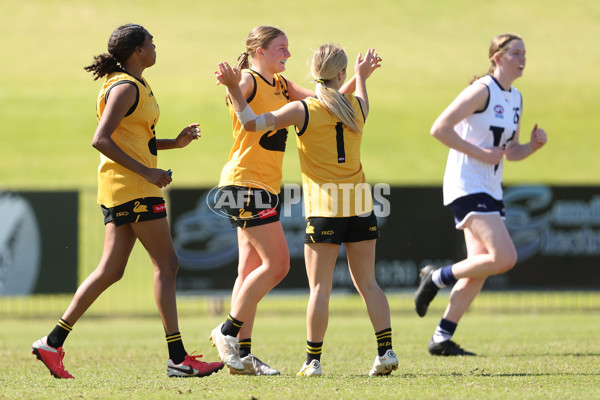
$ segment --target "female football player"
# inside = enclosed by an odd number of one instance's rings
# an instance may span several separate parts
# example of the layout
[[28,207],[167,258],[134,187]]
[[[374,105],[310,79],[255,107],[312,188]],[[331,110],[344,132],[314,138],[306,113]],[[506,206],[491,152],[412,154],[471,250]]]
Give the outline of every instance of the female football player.
[[[231,310],[226,321],[213,330],[210,337],[231,374],[268,375],[278,375],[279,371],[266,364],[251,353],[251,336],[258,302],[285,277],[289,269],[289,252],[280,219],[280,203],[279,198],[282,175],[282,165],[287,137],[287,126],[280,126],[276,129],[259,128],[256,132],[249,132],[240,122],[228,96],[228,103],[232,120],[234,141],[227,162],[222,171],[219,185],[220,195],[234,199],[247,199],[243,204],[227,204],[224,211],[230,218],[232,226],[236,227],[239,251],[238,273],[232,293]],[[258,114],[276,110],[291,101],[299,100],[314,95],[312,91],[303,88],[280,75],[286,70],[286,62],[291,56],[288,47],[288,38],[282,30],[271,26],[258,26],[251,31],[247,37],[245,50],[238,59],[237,68],[241,73],[240,91],[253,111]],[[354,91],[355,81],[353,77],[343,89],[349,93]]]
[[139,239],[148,253],[154,266],[154,294],[165,332],[169,355],[167,374],[172,377],[206,376],[222,368],[223,364],[219,362],[208,363],[199,361],[199,356],[188,355],[184,347],[178,325],[175,284],[179,263],[174,249],[166,216],[166,209],[161,190],[172,182],[171,172],[157,168],[157,150],[181,148],[198,139],[200,131],[196,123],[187,125],[175,139],[158,139],[155,132],[159,114],[158,104],[148,83],[143,77],[143,71],[156,63],[156,53],[152,35],[141,25],[129,24],[118,27],[112,34],[108,43],[108,54],[99,54],[85,70],[94,74],[94,79],[105,78],[97,100],[98,125],[91,144],[100,152],[100,165],[98,171],[98,202],[104,215],[105,239],[103,254],[100,263],[78,288],[70,305],[51,333],[33,343],[33,352],[46,366],[55,378],[74,378],[63,366],[63,343],[77,321],[103,292],[122,277],[135,242]]
[[370,190],[365,190],[366,182],[360,159],[360,147],[363,125],[370,109],[366,89],[366,80],[379,65],[379,59],[370,48],[363,59],[360,54],[355,65],[356,96],[343,94],[339,91],[346,79],[347,58],[344,51],[338,45],[328,44],[320,47],[314,52],[311,69],[316,81],[316,97],[290,103],[277,110],[257,115],[250,108],[239,87],[240,71],[224,63],[219,64],[218,79],[228,87],[228,92],[239,121],[247,131],[275,130],[292,125],[296,127],[304,190],[305,214],[307,221],[305,240],[305,257],[310,289],[310,295],[307,313],[307,358],[297,375],[302,376],[317,376],[322,374],[320,358],[328,320],[329,299],[332,287],[333,272],[341,244],[345,244],[348,257],[348,262],[355,286],[365,302],[378,344],[378,354],[369,375],[385,375],[398,368],[398,360],[392,349],[392,339],[389,306],[385,295],[376,282],[374,271],[375,247],[378,231]]
[[521,117],[523,109],[521,94],[512,84],[518,78],[522,76],[526,61],[524,41],[518,36],[513,34],[504,34],[493,38],[489,50],[490,67],[488,74],[475,80],[446,108],[433,124],[430,134],[450,148],[443,184],[444,205],[448,205],[455,217],[456,228],[464,231],[468,258],[454,264],[437,269],[433,266],[427,266],[421,270],[421,280],[415,296],[416,311],[420,317],[424,316],[430,303],[440,288],[452,286],[449,303],[428,345],[429,352],[433,355],[453,356],[475,354],[463,349],[451,340],[460,319],[479,292],[488,276],[500,274],[511,270],[517,261],[517,253],[503,221],[504,213],[502,184],[503,160],[516,161],[526,158],[542,147],[548,141],[545,131],[536,125],[532,129],[529,143],[521,144],[519,138]]

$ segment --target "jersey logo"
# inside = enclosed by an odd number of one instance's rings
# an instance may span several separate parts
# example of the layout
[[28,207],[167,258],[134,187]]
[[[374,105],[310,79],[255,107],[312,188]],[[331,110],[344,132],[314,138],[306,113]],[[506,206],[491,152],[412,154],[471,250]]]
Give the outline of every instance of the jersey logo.
[[277,132],[269,131],[262,135],[259,141],[260,146],[267,150],[274,151],[278,151],[285,152],[287,138],[288,132],[286,128],[275,131]]
[[289,101],[289,95],[288,91],[284,85],[283,82],[279,82],[279,86],[281,90],[281,93],[280,92],[276,92],[275,95],[280,95],[282,93],[285,98]]
[[495,117],[498,118],[503,119],[504,117],[504,107],[501,105],[498,105],[494,106]]

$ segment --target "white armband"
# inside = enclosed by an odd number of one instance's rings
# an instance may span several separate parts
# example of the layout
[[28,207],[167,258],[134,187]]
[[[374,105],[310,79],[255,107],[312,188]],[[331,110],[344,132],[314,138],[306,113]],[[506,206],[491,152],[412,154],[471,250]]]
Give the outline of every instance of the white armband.
[[249,105],[245,105],[247,106],[240,112],[235,112],[236,115],[241,124],[244,125],[248,122],[255,120],[257,118],[256,115],[250,107]]
[[274,116],[270,113],[264,113],[264,114],[257,115],[255,124],[256,128],[256,131],[270,131],[274,129],[275,127],[275,120]]

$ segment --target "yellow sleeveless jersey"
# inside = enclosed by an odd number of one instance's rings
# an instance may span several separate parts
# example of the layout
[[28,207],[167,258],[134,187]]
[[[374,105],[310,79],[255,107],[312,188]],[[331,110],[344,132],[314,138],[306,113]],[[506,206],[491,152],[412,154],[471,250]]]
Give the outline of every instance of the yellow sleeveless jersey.
[[347,217],[365,214],[373,210],[373,203],[370,188],[367,183],[360,159],[360,150],[364,117],[359,101],[355,96],[345,95],[357,114],[361,132],[352,131],[327,110],[316,97],[302,100],[306,112],[305,125],[297,128],[297,142],[303,185],[305,217]]
[[[121,70],[108,75],[98,96],[97,103],[97,117],[99,122],[104,111],[111,89],[120,84],[133,84],[137,87],[138,95],[135,103],[120,123],[112,135],[112,139],[124,152],[144,165],[153,168],[157,168],[157,153],[155,129],[159,116],[159,107],[149,85],[145,80],[141,81]],[[161,189],[147,181],[141,176],[110,159],[101,153],[101,158],[98,170],[98,203],[108,208],[116,206],[138,198],[162,196]]]
[[[287,128],[276,131],[247,132],[237,118],[231,103],[229,109],[232,123],[234,143],[229,154],[228,160],[223,169],[220,178],[219,187],[231,185],[264,189],[274,194],[279,194],[281,184],[283,159],[288,133]],[[254,113],[258,115],[277,110],[289,102],[289,96],[287,90],[287,83],[281,75],[275,73],[273,85],[256,72],[251,70],[244,70],[243,73],[250,73],[254,80],[254,90],[247,101]]]

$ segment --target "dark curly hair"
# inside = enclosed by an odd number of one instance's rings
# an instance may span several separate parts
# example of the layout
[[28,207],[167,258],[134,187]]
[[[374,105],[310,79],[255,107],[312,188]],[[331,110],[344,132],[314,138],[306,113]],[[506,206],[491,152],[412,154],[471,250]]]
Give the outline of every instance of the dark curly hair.
[[106,53],[94,56],[94,63],[84,67],[85,71],[94,73],[94,81],[117,70],[133,53],[137,47],[142,45],[146,39],[148,32],[143,26],[135,24],[127,24],[119,27],[114,30],[111,35],[108,42],[108,54]]

